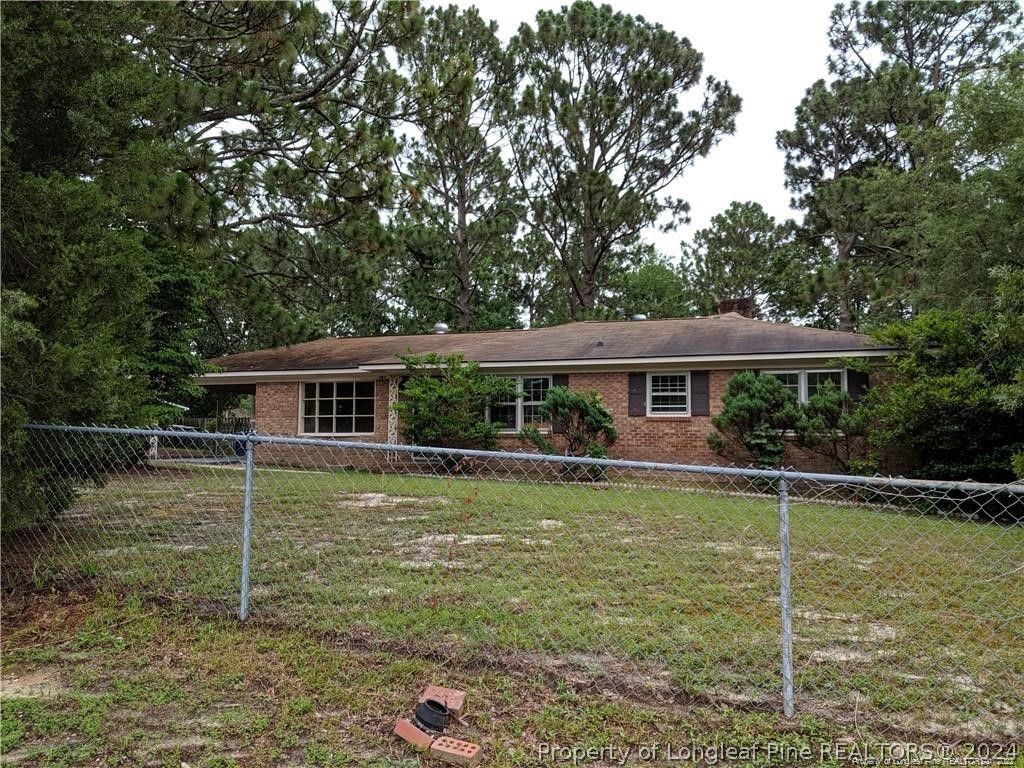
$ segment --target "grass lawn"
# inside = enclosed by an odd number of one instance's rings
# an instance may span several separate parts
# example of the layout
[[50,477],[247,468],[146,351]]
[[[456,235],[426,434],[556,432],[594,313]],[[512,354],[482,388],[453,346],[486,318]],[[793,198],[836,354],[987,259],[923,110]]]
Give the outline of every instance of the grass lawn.
[[[46,533],[4,541],[3,748],[12,764],[257,765],[415,765],[419,759],[388,734],[428,682],[467,689],[471,713],[456,735],[483,743],[489,766],[537,763],[539,745],[614,747],[727,743],[810,749],[839,740],[1009,741],[1024,730],[1024,529],[798,500],[792,510],[797,718],[790,723],[780,717],[777,515],[774,498],[677,488],[565,485],[261,468],[257,473],[252,555],[252,618],[244,625],[236,621],[242,475],[235,467],[168,466],[113,478],[100,489],[86,489],[68,515]],[[739,764],[790,764],[793,759],[762,751]]]

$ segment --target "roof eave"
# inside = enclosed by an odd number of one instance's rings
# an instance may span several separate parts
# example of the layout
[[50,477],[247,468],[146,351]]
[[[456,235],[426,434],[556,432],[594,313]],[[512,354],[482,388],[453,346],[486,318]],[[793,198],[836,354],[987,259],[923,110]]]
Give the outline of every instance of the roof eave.
[[[720,368],[737,368],[765,363],[825,361],[846,358],[883,358],[899,351],[890,347],[875,347],[867,349],[764,353],[620,358],[562,359],[543,359],[512,361],[477,361],[481,369],[494,370],[607,370],[611,371],[634,370],[639,367],[652,366],[664,367],[673,365],[689,368],[698,365]],[[405,364],[399,361],[382,361],[364,363],[357,367],[250,370],[242,371],[222,371],[203,374],[197,380],[199,384],[223,384],[242,383],[255,380],[268,381],[275,379],[282,381],[336,377],[370,377],[376,374],[398,373],[406,370]]]

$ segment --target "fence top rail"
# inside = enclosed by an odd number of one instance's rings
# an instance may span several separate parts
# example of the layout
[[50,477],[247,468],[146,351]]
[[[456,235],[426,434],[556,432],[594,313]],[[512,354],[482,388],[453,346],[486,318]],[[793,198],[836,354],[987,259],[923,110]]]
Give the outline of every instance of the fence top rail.
[[1024,483],[1010,483],[1006,484],[918,479],[887,476],[865,476],[748,468],[732,466],[701,465],[614,459],[602,459],[522,452],[495,451],[339,440],[320,438],[263,435],[256,433],[227,433],[162,429],[40,423],[30,423],[25,428],[36,431],[88,433],[145,437],[168,437],[210,441],[250,441],[257,444],[271,444],[394,452],[398,453],[444,455],[473,458],[550,463],[721,476],[829,484],[841,484],[883,488],[914,488],[924,490],[987,493],[998,492],[1024,496]]

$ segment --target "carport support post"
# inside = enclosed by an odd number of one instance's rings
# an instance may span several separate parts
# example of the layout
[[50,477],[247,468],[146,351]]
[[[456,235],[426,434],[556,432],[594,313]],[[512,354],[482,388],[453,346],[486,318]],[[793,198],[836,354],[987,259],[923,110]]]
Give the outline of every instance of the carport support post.
[[245,470],[243,516],[241,572],[241,587],[239,616],[240,620],[246,620],[249,614],[250,562],[254,466],[254,441],[248,436],[245,442]]
[[788,482],[783,476],[778,479],[778,506],[780,533],[780,583],[781,633],[783,698],[783,710],[786,718],[791,718],[795,716],[792,642],[793,638],[789,524],[789,505]]

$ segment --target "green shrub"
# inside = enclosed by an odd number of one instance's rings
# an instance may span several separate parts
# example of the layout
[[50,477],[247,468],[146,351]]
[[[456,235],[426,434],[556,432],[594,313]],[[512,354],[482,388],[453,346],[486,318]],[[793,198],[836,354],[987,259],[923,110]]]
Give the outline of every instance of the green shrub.
[[715,431],[708,435],[708,444],[720,455],[742,463],[749,463],[761,468],[776,468],[782,460],[786,446],[785,431],[794,429],[800,416],[799,406],[795,397],[774,376],[760,376],[750,371],[743,371],[730,379],[723,397],[723,411],[711,418]]
[[[145,408],[138,405],[139,392],[132,382],[119,382],[115,370],[102,368],[95,356],[78,354],[80,349],[53,343],[47,345],[42,334],[29,319],[40,303],[23,292],[4,290],[0,302],[0,334],[4,345],[0,368],[0,458],[4,471],[0,487],[0,529],[4,532],[54,519],[75,500],[74,487],[88,481],[101,482],[109,469],[135,464],[145,456],[146,439],[64,432],[41,432],[24,429],[32,420],[77,421],[93,420],[113,407],[123,408],[120,413],[142,414]],[[102,343],[83,333],[83,346],[102,347]],[[110,356],[116,354],[104,346]]]
[[910,472],[914,476],[937,479],[1007,482],[1014,479],[1013,455],[1024,452],[1024,401],[1016,395],[1020,372],[1024,369],[1024,314],[1013,312],[966,315],[952,312],[931,312],[887,329],[880,338],[905,350],[893,358],[888,380],[877,396],[877,425],[870,437],[877,450],[893,444],[911,447],[921,463]]
[[29,525],[53,520],[74,502],[77,487],[88,484],[101,486],[109,473],[124,471],[145,462],[149,446],[147,438],[123,435],[27,430],[22,423],[18,428],[6,429],[16,408],[4,411],[3,453],[4,467],[2,529],[4,533]]
[[48,519],[61,510],[52,508],[51,500],[63,495],[55,488],[49,487],[46,476],[42,469],[34,465],[29,446],[30,434],[24,427],[27,420],[24,409],[17,403],[4,404],[0,418],[0,452],[3,464],[3,478],[0,484],[0,527],[5,532],[19,528],[32,522]]
[[[577,392],[564,387],[551,387],[545,400],[539,407],[541,418],[548,423],[556,424],[566,443],[565,455],[594,458],[608,458],[607,448],[616,442],[617,436],[611,412],[605,407],[599,394],[594,391]],[[554,455],[557,451],[556,446],[535,427],[529,427],[521,431],[521,436],[533,443],[542,453]],[[598,479],[604,475],[604,467],[594,466],[567,465],[565,472],[577,479]]]
[[393,406],[401,418],[403,436],[412,444],[433,447],[478,449],[494,449],[499,428],[486,419],[487,404],[494,399],[515,395],[515,383],[508,378],[481,373],[478,365],[457,354],[446,356],[432,353],[424,355],[408,355],[401,358],[410,375],[402,390],[403,398]]
[[793,428],[797,445],[826,458],[841,472],[863,474],[873,472],[874,466],[869,459],[866,435],[871,421],[871,412],[868,407],[854,402],[850,395],[829,381],[798,410],[798,418]]

